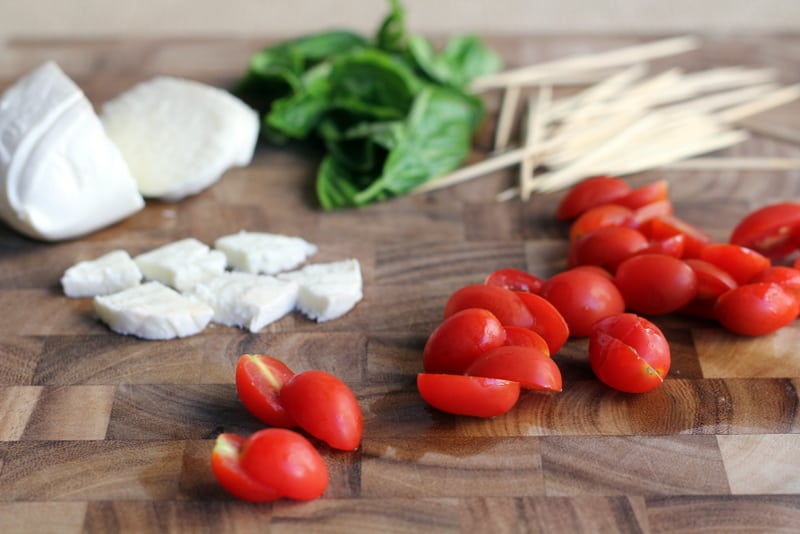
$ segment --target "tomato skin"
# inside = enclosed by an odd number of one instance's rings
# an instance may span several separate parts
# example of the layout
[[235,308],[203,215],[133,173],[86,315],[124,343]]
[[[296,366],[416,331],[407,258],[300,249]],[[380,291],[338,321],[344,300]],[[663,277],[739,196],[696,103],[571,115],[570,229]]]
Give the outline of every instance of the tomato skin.
[[573,219],[579,216],[590,208],[604,204],[611,203],[615,200],[624,196],[631,191],[631,186],[625,181],[617,177],[607,176],[594,176],[586,179],[572,187],[562,199],[556,211],[556,219],[564,221]]
[[243,442],[240,453],[241,468],[254,479],[266,487],[273,488],[279,495],[298,500],[310,500],[320,497],[327,487],[329,480],[326,464],[314,446],[303,436],[292,430],[276,428],[268,428],[257,432]]
[[532,323],[529,328],[543,337],[547,344],[551,355],[556,354],[566,342],[569,337],[569,327],[566,321],[559,311],[546,299],[539,295],[519,292],[518,295],[532,315]]
[[620,265],[616,273],[615,282],[623,296],[627,308],[635,312],[650,315],[666,314],[684,307],[696,297],[698,288],[697,276],[691,267],[681,260],[668,256],[657,254],[642,254],[630,258]]
[[562,388],[562,379],[560,370],[554,361],[545,353],[533,348],[518,346],[505,346],[488,351],[474,362],[466,371],[466,375],[507,380],[519,383],[521,388],[544,392],[560,392]]
[[521,291],[533,293],[537,293],[543,282],[540,278],[524,271],[512,268],[505,268],[490,273],[485,280],[483,284],[499,286],[514,291]]
[[715,311],[717,318],[724,327],[730,331],[743,336],[759,336],[773,332],[791,323],[797,318],[800,307],[798,299],[776,283],[760,282],[742,285],[723,294],[716,303]]
[[245,441],[243,437],[228,433],[221,433],[217,438],[212,452],[211,463],[212,472],[220,484],[227,492],[236,497],[243,500],[256,503],[270,502],[282,497],[274,488],[267,486],[251,477],[242,467],[240,461],[240,452]]
[[488,418],[498,416],[508,412],[516,403],[520,394],[520,384],[512,381],[483,377],[449,374],[440,374],[420,373],[417,377],[417,384],[418,390],[423,400],[431,406],[443,412],[459,415]]
[[619,226],[610,226],[600,228],[585,235],[573,245],[575,249],[573,260],[575,265],[595,265],[605,268],[611,272],[615,272],[619,264],[628,258],[640,252],[649,245],[645,236],[637,230],[632,228]]
[[476,308],[467,308],[448,317],[435,329],[429,337],[423,350],[423,368],[430,373],[451,373],[460,374],[480,355],[490,349],[501,346],[506,342],[506,331],[501,323],[492,313],[487,310]]
[[714,301],[724,293],[738,286],[736,280],[727,272],[713,264],[703,260],[694,258],[690,258],[683,261],[694,271],[698,281],[698,288],[695,300],[704,301]]
[[549,356],[551,355],[549,347],[545,339],[538,333],[528,328],[511,326],[504,327],[506,335],[504,346],[514,346],[529,347],[537,350]]
[[297,426],[295,422],[282,405],[279,398],[279,392],[285,382],[293,376],[294,372],[280,360],[266,355],[244,354],[239,357],[235,372],[235,381],[238,395],[242,403],[250,413],[267,425],[286,428],[291,428]]
[[596,323],[590,336],[589,351],[590,366],[595,374],[603,383],[617,390],[629,393],[642,393],[652,390],[661,384],[668,373],[671,363],[670,349],[667,341],[660,329],[650,321],[629,312],[604,319]]
[[621,293],[614,283],[607,277],[588,270],[572,269],[555,275],[545,281],[540,294],[552,304],[559,311],[566,321],[571,335],[577,337],[585,337],[590,335],[594,323],[598,320],[608,316],[623,313],[625,309],[625,302]]
[[761,254],[751,249],[738,245],[722,243],[708,244],[701,252],[700,259],[715,265],[730,274],[738,284],[745,284],[758,274],[768,268],[771,263],[769,259]]
[[779,265],[770,267],[761,272],[752,279],[749,283],[766,282],[771,282],[776,283],[789,292],[800,298],[800,271],[796,268]]
[[669,216],[674,215],[674,209],[670,200],[666,199],[662,199],[651,202],[633,210],[633,215],[630,222],[633,228],[637,228],[643,225],[648,221],[656,217]]
[[510,325],[515,326],[530,327],[533,322],[533,318],[528,309],[518,296],[518,294],[528,294],[523,292],[515,292],[503,287],[481,284],[471,284],[463,287],[455,291],[445,304],[444,315],[445,319],[457,312],[469,308],[478,308],[490,311],[505,326]]
[[798,248],[797,236],[800,231],[800,203],[792,202],[783,202],[765,206],[750,213],[741,220],[734,229],[729,239],[730,243],[750,248],[770,258],[775,259],[787,256]]
[[614,204],[605,204],[591,208],[582,214],[570,225],[569,240],[572,244],[576,242],[585,235],[597,229],[609,226],[622,226],[632,224],[633,211],[626,207]]
[[658,241],[651,241],[647,247],[638,252],[640,254],[661,254],[674,257],[675,258],[682,258],[684,255],[686,237],[682,234],[678,234]]
[[665,180],[660,180],[635,188],[624,196],[617,199],[616,203],[629,208],[636,210],[653,203],[668,200],[669,189],[668,184]]
[[673,216],[657,216],[647,221],[639,228],[650,240],[659,241],[679,234],[684,235],[684,247],[683,258],[698,258],[703,248],[712,242],[712,237],[697,227],[681,220]]
[[363,431],[363,416],[356,398],[348,386],[336,376],[320,370],[308,370],[295,375],[285,383],[280,393],[281,402],[300,427],[313,436],[325,442],[333,448],[348,451],[356,450],[361,442]]

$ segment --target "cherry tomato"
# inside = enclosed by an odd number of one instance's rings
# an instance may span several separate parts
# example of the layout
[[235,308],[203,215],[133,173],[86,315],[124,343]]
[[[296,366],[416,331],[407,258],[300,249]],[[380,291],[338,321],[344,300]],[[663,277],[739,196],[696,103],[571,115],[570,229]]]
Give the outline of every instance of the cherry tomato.
[[673,206],[670,200],[666,199],[661,200],[657,200],[644,205],[632,211],[632,218],[630,222],[634,228],[637,228],[655,217],[668,216],[672,216],[674,212]]
[[800,231],[800,203],[792,202],[783,202],[765,206],[752,212],[742,219],[734,229],[730,238],[731,243],[750,248],[770,258],[779,258],[787,256],[798,248],[797,236]]
[[612,281],[607,277],[588,270],[572,269],[555,275],[545,281],[540,294],[556,307],[566,321],[571,335],[578,337],[589,336],[593,323],[607,316],[623,313],[625,309],[625,303],[621,293]]
[[800,270],[792,267],[784,266],[771,266],[758,274],[750,281],[751,283],[764,282],[771,282],[776,283],[781,286],[789,292],[800,298]]
[[717,318],[724,327],[730,331],[745,336],[755,336],[764,335],[775,331],[791,323],[797,318],[799,307],[797,298],[776,283],[762,282],[742,285],[725,293],[718,299],[715,310]]
[[562,199],[556,211],[556,220],[568,220],[576,218],[584,212],[593,207],[609,203],[629,193],[632,189],[627,182],[617,177],[603,176],[596,176],[584,180],[572,187]]
[[555,362],[545,353],[533,348],[518,346],[505,346],[488,351],[474,362],[466,371],[466,375],[507,380],[519,383],[521,388],[543,392],[560,392],[562,388],[562,379],[560,371]]
[[518,346],[534,348],[549,356],[550,356],[550,349],[545,339],[538,333],[528,328],[509,326],[504,327],[506,335],[504,346]]
[[505,268],[493,272],[488,275],[484,282],[485,284],[499,286],[510,290],[537,293],[543,283],[541,279],[527,272],[512,268]]
[[694,270],[683,261],[669,256],[657,254],[643,254],[629,258],[620,265],[616,273],[615,282],[621,293],[628,308],[634,312],[651,315],[663,314],[678,310],[693,300],[697,294],[698,283]]
[[253,354],[242,354],[238,360],[235,372],[235,380],[238,396],[249,412],[263,422],[271,426],[290,428],[296,426],[295,422],[282,405],[279,398],[279,392],[286,381],[294,375],[293,371],[281,361],[270,356]]
[[569,239],[571,243],[575,243],[583,236],[597,229],[609,226],[623,226],[631,223],[633,215],[633,211],[626,207],[613,204],[605,204],[591,208],[579,216],[570,226]]
[[292,430],[276,428],[270,428],[256,432],[247,439],[231,434],[219,434],[212,452],[212,471],[222,486],[234,496],[253,502],[267,502],[283,497],[299,500],[308,500],[320,497],[326,490],[329,480],[326,464],[319,453],[307,439]]
[[737,282],[733,278],[730,274],[713,264],[703,260],[694,258],[683,260],[690,266],[695,273],[698,283],[698,289],[694,300],[707,301],[714,301],[724,293],[738,286]]
[[685,244],[685,236],[681,234],[678,234],[658,241],[650,241],[647,247],[638,252],[640,254],[661,254],[674,257],[675,258],[682,258],[684,254]]
[[448,374],[438,374],[420,373],[417,377],[417,384],[418,390],[423,400],[431,406],[441,411],[453,414],[487,418],[501,415],[509,411],[516,403],[520,394],[520,384],[512,381],[483,377]]
[[532,323],[529,328],[539,334],[544,338],[547,344],[551,355],[556,354],[566,342],[569,337],[569,328],[565,319],[552,303],[540,296],[535,294],[519,292],[518,295],[532,315]]
[[700,229],[673,216],[657,216],[645,222],[639,229],[651,240],[658,241],[680,234],[684,236],[684,258],[695,258],[699,257],[702,250],[706,245],[712,242],[712,238],[706,233]]
[[595,374],[603,383],[617,390],[630,393],[643,393],[653,389],[661,384],[669,371],[671,361],[669,345],[661,330],[651,322],[634,314],[626,313],[603,319],[595,324],[589,341],[589,358],[591,367]]
[[336,376],[320,370],[308,370],[295,375],[286,382],[280,392],[280,399],[285,408],[301,428],[313,436],[325,442],[333,448],[348,451],[357,449],[361,441],[363,430],[363,419],[361,410],[355,397],[349,387]]
[[490,349],[502,346],[506,340],[506,331],[498,319],[488,310],[477,308],[470,308],[457,312],[444,320],[430,335],[423,350],[423,368],[430,373],[453,373],[460,374],[480,355]]
[[668,184],[665,180],[660,180],[634,189],[624,196],[615,200],[615,203],[622,205],[635,210],[656,202],[668,200]]
[[761,254],[751,249],[738,245],[722,243],[708,244],[701,250],[700,259],[715,265],[731,275],[738,285],[746,283],[759,273],[766,269],[770,266],[770,260]]
[[523,292],[515,292],[503,287],[481,284],[473,284],[461,288],[454,292],[445,304],[444,315],[445,319],[459,311],[470,308],[480,308],[492,312],[502,325],[529,327],[534,322],[528,309],[518,296],[518,294],[527,294]]
[[614,273],[621,262],[638,253],[649,245],[645,236],[637,230],[629,227],[611,226],[597,229],[585,235],[573,245],[575,249],[573,260],[576,265],[597,265],[605,268]]

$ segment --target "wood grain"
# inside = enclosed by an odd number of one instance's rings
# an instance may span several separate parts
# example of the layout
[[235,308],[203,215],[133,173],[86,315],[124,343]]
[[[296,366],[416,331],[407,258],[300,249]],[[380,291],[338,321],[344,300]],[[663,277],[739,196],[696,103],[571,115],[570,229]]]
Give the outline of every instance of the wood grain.
[[[646,395],[624,395],[599,384],[588,368],[585,339],[572,339],[555,357],[564,377],[564,392],[553,396],[526,394],[510,414],[490,420],[452,417],[425,406],[414,386],[426,337],[439,322],[447,295],[462,285],[481,281],[491,270],[513,266],[545,277],[565,267],[567,227],[552,218],[561,194],[537,195],[528,202],[494,202],[494,196],[517,180],[513,169],[444,190],[395,200],[360,209],[326,213],[315,207],[312,176],[320,154],[307,150],[263,147],[249,168],[230,170],[216,186],[178,204],[153,203],[122,223],[77,240],[51,244],[34,242],[0,226],[0,531],[5,532],[529,532],[794,532],[800,519],[800,328],[796,323],[772,335],[754,339],[732,336],[711,323],[673,316],[655,318],[671,342],[673,365],[664,386]],[[114,335],[95,318],[90,301],[63,297],[58,282],[66,267],[120,247],[135,253],[187,236],[206,241],[243,229],[299,235],[320,246],[315,262],[358,257],[365,277],[364,300],[346,317],[320,325],[294,313],[256,333],[214,325],[195,337],[165,342],[150,342]],[[353,388],[365,415],[363,447],[352,453],[335,452],[318,443],[332,476],[325,497],[312,502],[253,505],[233,500],[215,481],[208,463],[215,436],[222,431],[249,434],[262,427],[237,400],[233,374],[236,358],[247,351],[282,357],[293,369],[320,368],[337,374]],[[58,61],[96,104],[159,72],[231,87],[251,55],[268,41],[255,39],[197,39],[148,41],[19,41],[1,45],[0,89],[46,58]],[[723,241],[747,210],[776,200],[800,200],[800,172],[765,170],[669,169],[630,177],[634,186],[665,178],[678,215]],[[655,62],[654,70],[675,65],[689,70],[729,64],[774,68],[784,82],[797,82],[798,35],[705,36],[700,51]],[[491,38],[510,66],[630,44],[639,40],[629,36],[552,36]],[[792,139],[800,130],[800,105],[752,118],[756,134],[718,157],[800,157],[800,147]],[[484,157],[491,144],[491,117],[476,140],[475,160]],[[490,110],[499,108],[499,94],[486,95]]]

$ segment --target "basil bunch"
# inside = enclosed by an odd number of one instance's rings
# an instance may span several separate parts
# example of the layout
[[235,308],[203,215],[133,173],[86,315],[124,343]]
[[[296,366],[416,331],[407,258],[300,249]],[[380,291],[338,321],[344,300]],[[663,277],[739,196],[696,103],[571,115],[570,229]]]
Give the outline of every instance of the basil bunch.
[[475,36],[454,36],[438,54],[429,41],[406,31],[403,10],[398,0],[390,0],[391,10],[372,39],[347,31],[328,31],[291,40],[266,48],[253,56],[247,72],[236,88],[235,93],[262,114],[262,135],[273,142],[284,143],[293,140],[321,141],[326,151],[316,177],[317,198],[324,209],[360,206],[406,193],[427,180],[457,168],[469,154],[472,138],[484,114],[482,101],[468,92],[468,86],[476,77],[496,71],[501,65],[499,58]]

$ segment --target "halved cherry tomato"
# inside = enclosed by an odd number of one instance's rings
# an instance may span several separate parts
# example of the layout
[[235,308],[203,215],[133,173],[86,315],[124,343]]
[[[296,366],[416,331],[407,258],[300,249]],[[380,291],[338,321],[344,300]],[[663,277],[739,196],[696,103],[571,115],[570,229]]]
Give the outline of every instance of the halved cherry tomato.
[[638,253],[648,246],[647,238],[636,229],[620,226],[601,227],[585,235],[571,246],[574,247],[573,266],[582,265],[597,265],[605,268],[614,273],[621,262]]
[[539,294],[553,304],[567,322],[570,335],[578,337],[589,336],[593,324],[598,320],[608,316],[623,313],[625,309],[625,303],[619,290],[611,280],[607,277],[588,270],[572,269],[557,274],[546,280]]
[[484,282],[485,284],[499,286],[510,290],[537,293],[543,282],[540,278],[524,271],[512,268],[505,268],[493,272],[488,275]]
[[716,301],[717,298],[726,292],[738,286],[737,282],[733,278],[730,274],[713,264],[703,260],[694,258],[690,258],[683,261],[694,270],[698,282],[697,293],[694,299],[702,301]]
[[212,452],[212,471],[222,486],[236,497],[253,502],[267,502],[283,497],[299,500],[308,500],[320,497],[326,490],[329,480],[326,464],[319,453],[307,439],[292,430],[276,428],[270,428],[256,432],[247,439],[231,434],[219,434]]
[[596,206],[609,203],[629,193],[632,189],[627,182],[617,177],[603,176],[595,176],[584,180],[572,187],[562,199],[556,211],[556,220],[569,220],[577,217],[589,209]]
[[500,379],[518,382],[521,388],[543,392],[560,392],[562,388],[562,379],[560,370],[551,357],[541,351],[529,347],[513,346],[505,346],[488,351],[474,362],[467,370],[466,375]]
[[503,345],[506,340],[506,331],[498,319],[488,310],[477,308],[469,308],[455,313],[444,320],[430,335],[423,350],[423,367],[427,373],[452,373],[461,374],[477,358],[486,351]]
[[290,428],[296,426],[295,422],[282,405],[279,398],[279,392],[282,387],[295,373],[281,361],[270,356],[254,354],[244,354],[239,357],[235,372],[235,381],[238,395],[244,406],[256,417],[263,422],[271,426]]
[[444,313],[445,319],[459,311],[470,308],[479,308],[491,311],[504,326],[510,325],[515,326],[530,327],[534,321],[528,309],[518,296],[518,294],[528,294],[523,292],[515,292],[500,286],[480,284],[474,284],[460,288],[453,293],[445,304]]
[[662,199],[651,202],[633,210],[632,218],[630,222],[634,228],[637,228],[653,218],[663,216],[672,216],[674,213],[674,209],[670,200],[666,199]]
[[651,390],[660,385],[668,373],[671,362],[669,345],[661,330],[651,322],[634,314],[626,313],[603,319],[595,324],[589,341],[589,357],[591,367],[597,377],[605,384],[620,391],[631,393],[643,393]]
[[569,328],[567,322],[558,310],[546,299],[538,295],[530,293],[518,292],[518,296],[523,302],[532,315],[532,323],[529,328],[542,336],[547,343],[551,355],[556,354],[566,342],[569,337]]
[[769,259],[756,251],[739,245],[723,243],[713,243],[703,248],[700,255],[700,259],[715,265],[731,275],[738,285],[746,283],[759,273],[768,268],[771,264]]
[[615,200],[615,203],[622,205],[635,210],[656,202],[668,200],[668,183],[664,180],[659,180],[643,186],[637,187],[624,196]]
[[483,377],[448,374],[438,374],[420,373],[417,377],[417,384],[418,390],[423,400],[431,406],[441,411],[453,414],[487,418],[501,415],[509,411],[516,403],[520,394],[520,383],[512,381]]
[[348,386],[336,376],[320,370],[310,370],[296,374],[285,383],[280,392],[280,399],[286,410],[302,429],[336,449],[351,451],[357,449],[361,441],[363,432],[363,416],[356,398]]
[[681,220],[673,216],[657,216],[647,221],[641,225],[640,229],[650,240],[659,241],[680,234],[684,235],[684,258],[695,258],[699,257],[702,250],[706,245],[712,242],[712,237],[697,227]]
[[733,231],[730,239],[731,243],[750,248],[770,258],[783,258],[798,249],[797,237],[800,232],[800,203],[792,202],[783,202],[765,206],[750,213],[739,222]]
[[745,336],[756,336],[768,334],[791,323],[797,318],[799,309],[798,299],[776,283],[761,282],[742,285],[725,293],[718,299],[715,310],[717,318],[724,327],[730,331]]
[[675,258],[683,258],[685,247],[685,236],[682,234],[678,234],[658,241],[650,241],[647,247],[638,252],[640,254],[661,254],[674,257]]
[[697,294],[698,282],[693,269],[683,261],[672,257],[658,254],[642,254],[630,258],[622,263],[616,271],[615,282],[621,293],[628,308],[634,312],[651,315],[663,314],[678,310],[693,300]]
[[749,283],[768,282],[776,283],[795,295],[800,299],[800,270],[792,267],[779,265],[770,267],[761,272],[752,279]]
[[539,350],[550,357],[550,349],[545,339],[538,333],[528,328],[512,326],[504,327],[506,335],[504,346],[515,346],[530,347]]
[[570,225],[569,240],[572,244],[576,242],[583,236],[597,229],[609,226],[622,226],[632,224],[633,211],[626,207],[614,204],[605,204],[591,208],[583,213]]

